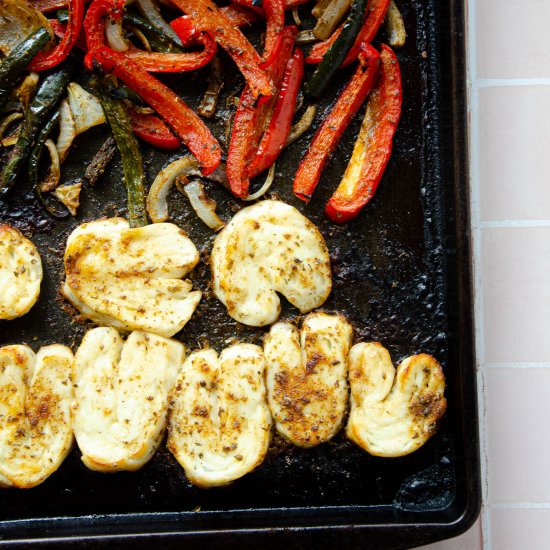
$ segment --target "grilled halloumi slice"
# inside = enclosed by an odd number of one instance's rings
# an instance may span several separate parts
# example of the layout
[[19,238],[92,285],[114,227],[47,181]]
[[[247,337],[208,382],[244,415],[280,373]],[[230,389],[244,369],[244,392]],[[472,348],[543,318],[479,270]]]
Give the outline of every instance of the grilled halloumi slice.
[[436,432],[438,422],[446,411],[446,400],[444,396],[445,381],[441,366],[432,356],[425,354],[416,355],[406,358],[395,370],[388,351],[379,343],[359,343],[351,349],[350,360],[351,410],[346,430],[347,436],[372,455],[386,457],[397,457],[406,455],[418,449]]
[[83,224],[69,236],[65,256],[66,279],[62,289],[64,296],[86,317],[100,325],[110,326],[124,331],[139,330],[169,337],[181,330],[191,317],[201,298],[201,291],[192,291],[192,283],[181,279],[195,267],[199,259],[198,251],[189,238],[175,224],[161,223],[138,228],[129,228],[128,222],[121,218],[111,218]]
[[181,343],[152,334],[141,332],[132,332],[124,343],[116,329],[105,327],[93,329],[86,334],[76,354],[75,369],[74,431],[84,464],[90,469],[103,472],[139,469],[151,458],[158,447],[165,431],[168,411],[168,397],[185,357],[185,348]]
[[300,333],[294,325],[284,322],[274,324],[264,341],[264,349],[267,365],[266,383],[269,406],[278,432],[297,446],[308,448],[328,440],[336,434],[342,425],[348,398],[347,376],[348,372],[348,354],[352,343],[353,329],[343,316],[316,312],[305,317]]
[[240,210],[216,238],[211,255],[213,287],[216,296],[227,308],[230,316],[242,323],[253,326],[265,326],[277,320],[281,310],[279,292],[304,314],[322,305],[329,296],[332,284],[330,259],[325,241],[318,228],[295,208],[280,201],[266,200]]
[[41,259],[39,254],[34,244],[23,236],[18,230],[6,224],[0,224],[0,319],[10,320],[19,317],[27,313],[36,302],[39,296],[43,273]]
[[211,349],[194,352],[187,358],[172,394],[169,426],[168,447],[184,469],[189,480],[194,484],[205,487],[224,485],[248,473],[263,461],[269,445],[271,418],[266,401],[264,381],[265,360],[261,348],[250,344],[237,344],[223,350],[219,357],[215,351]]
[[29,488],[41,483],[57,470],[71,449],[73,442],[71,404],[73,395],[72,372],[74,358],[70,349],[60,345],[43,346],[36,355],[27,345],[12,345],[0,348],[0,486],[8,487]]

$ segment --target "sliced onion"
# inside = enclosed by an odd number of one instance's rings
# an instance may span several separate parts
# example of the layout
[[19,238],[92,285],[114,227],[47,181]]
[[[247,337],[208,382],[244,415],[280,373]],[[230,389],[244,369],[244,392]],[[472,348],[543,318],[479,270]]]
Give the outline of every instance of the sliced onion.
[[65,98],[61,103],[59,111],[59,134],[56,145],[60,162],[63,163],[66,158],[76,136],[76,127],[74,117],[68,101]]
[[260,189],[256,192],[243,199],[245,201],[252,201],[257,199],[263,196],[270,188],[274,180],[275,172],[275,162],[269,169],[268,174],[264,183]]
[[307,44],[317,42],[318,40],[314,35],[312,30],[304,30],[297,33],[295,43],[298,44]]
[[198,179],[184,185],[183,190],[199,218],[211,229],[215,231],[220,231],[226,224],[220,219],[215,210],[217,205],[215,201],[206,195],[203,184]]
[[316,26],[313,30],[313,34],[320,40],[325,40],[330,37],[338,25],[345,16],[351,5],[351,0],[331,0],[322,13],[318,19]]
[[400,48],[405,44],[406,38],[406,32],[403,18],[399,9],[393,0],[391,0],[389,6],[385,19],[386,30],[389,45],[395,48]]
[[331,0],[318,0],[316,4],[312,9],[311,12],[313,16],[317,19],[321,17],[324,12],[324,11],[328,5],[329,5]]
[[60,160],[56,146],[52,140],[49,139],[45,141],[45,145],[50,155],[51,163],[45,178],[39,185],[40,191],[44,193],[55,189],[58,185],[60,181],[61,173]]
[[105,29],[107,41],[110,47],[117,52],[127,51],[131,45],[129,41],[125,38],[122,26],[122,22],[108,17],[105,22]]
[[299,6],[295,6],[292,10],[292,15],[294,22],[298,27],[301,26],[302,22],[299,16],[298,7]]
[[195,176],[200,177],[201,175],[198,163],[194,157],[187,155],[170,164],[160,172],[155,179],[149,191],[147,198],[147,211],[153,223],[165,222],[170,218],[168,210],[167,197],[177,178],[181,176]]
[[82,186],[82,181],[77,181],[79,182],[58,187],[51,193],[68,209],[72,216],[76,216],[77,210],[80,205],[80,194]]
[[1,145],[4,147],[11,147],[15,145],[17,143],[19,136],[21,128],[21,125],[19,125],[10,132],[6,137],[2,139]]
[[172,40],[177,44],[181,46],[183,45],[179,37],[168,23],[164,19],[156,3],[152,0],[136,0],[140,10],[149,22],[159,29]]
[[93,95],[88,92],[75,82],[71,82],[68,86],[68,101],[74,118],[76,136],[97,125],[105,123],[105,116],[99,100]]
[[128,26],[134,34],[139,40],[143,46],[144,50],[152,53],[152,49],[148,39],[140,29],[133,25]]
[[24,109],[26,109],[36,90],[38,83],[39,79],[39,75],[35,72],[31,72],[23,81],[16,90],[16,95],[19,100],[23,106]]
[[215,56],[211,61],[209,74],[207,80],[207,89],[198,108],[198,113],[202,116],[208,118],[214,116],[222,89],[224,85],[224,78],[223,67],[220,61],[219,57]]
[[19,112],[14,112],[4,118],[0,124],[0,139],[3,146],[8,146],[4,145],[4,141],[3,137],[7,129],[15,122],[23,118],[23,114]]
[[313,105],[308,106],[306,110],[300,119],[296,124],[292,126],[290,133],[285,146],[288,146],[301,137],[311,126],[315,117],[317,110],[317,105],[313,104]]
[[155,112],[154,110],[149,107],[145,106],[138,105],[129,100],[125,100],[125,102],[128,108],[130,108],[136,112],[142,114],[154,114]]

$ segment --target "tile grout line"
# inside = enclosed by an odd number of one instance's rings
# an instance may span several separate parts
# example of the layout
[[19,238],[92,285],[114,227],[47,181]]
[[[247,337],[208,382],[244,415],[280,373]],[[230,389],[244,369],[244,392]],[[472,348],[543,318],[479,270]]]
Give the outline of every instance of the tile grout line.
[[478,122],[479,104],[479,91],[478,87],[476,58],[477,46],[477,29],[475,13],[475,0],[467,0],[467,73],[469,106],[470,184],[470,212],[473,277],[474,289],[474,332],[476,351],[476,359],[479,429],[482,495],[481,522],[481,541],[483,550],[491,550],[490,517],[489,507],[485,505],[488,495],[488,465],[486,443],[485,398],[483,371],[480,367],[484,356],[483,320],[480,255],[481,247],[481,231],[479,227],[479,168],[478,164],[479,126]]
[[494,87],[511,87],[534,86],[550,86],[550,78],[511,78],[507,79],[491,78],[478,78],[476,83],[477,87],[483,88]]
[[508,363],[485,363],[482,368],[489,369],[495,369],[499,368],[506,369],[514,369],[518,370],[523,369],[550,369],[550,363],[546,362],[512,362]]
[[550,503],[544,502],[539,503],[523,502],[518,502],[516,503],[500,503],[492,504],[489,506],[493,509],[504,510],[550,510]]
[[505,220],[483,221],[479,221],[477,225],[479,229],[502,228],[546,228],[550,227],[550,220],[530,220],[524,219],[522,220]]

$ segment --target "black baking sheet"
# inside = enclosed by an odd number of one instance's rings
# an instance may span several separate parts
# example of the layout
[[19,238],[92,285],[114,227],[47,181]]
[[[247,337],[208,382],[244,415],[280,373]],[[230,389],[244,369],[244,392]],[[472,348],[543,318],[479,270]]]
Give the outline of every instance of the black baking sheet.
[[[355,327],[355,341],[381,341],[391,352],[395,362],[415,352],[431,353],[442,363],[447,379],[448,411],[438,434],[416,453],[396,460],[371,457],[339,434],[333,441],[309,450],[298,449],[275,436],[266,460],[257,470],[225,488],[203,490],[192,487],[174,459],[162,445],[153,460],[139,472],[108,475],[91,472],[82,465],[76,448],[52,477],[36,489],[0,491],[0,541],[80,542],[91,547],[106,543],[118,545],[132,537],[132,546],[153,544],[223,547],[336,547],[408,548],[458,534],[473,522],[480,506],[476,392],[471,311],[465,80],[463,2],[451,0],[400,0],[408,35],[406,44],[398,53],[403,75],[403,111],[391,160],[374,200],[355,221],[339,228],[324,218],[324,205],[336,186],[347,163],[362,117],[357,115],[327,167],[312,201],[306,206],[292,195],[292,179],[301,156],[331,100],[322,103],[314,127],[278,160],[272,195],[296,206],[320,228],[328,243],[333,264],[333,292],[323,309],[344,312]],[[36,306],[24,318],[0,323],[0,345],[25,342],[37,350],[42,344],[61,343],[76,349],[85,331],[92,326],[74,322],[69,308],[59,297],[64,246],[67,236],[78,224],[107,215],[125,215],[125,192],[118,159],[92,189],[86,187],[77,219],[54,222],[42,213],[23,177],[0,209],[0,219],[16,225],[38,246],[45,267],[42,294]],[[233,321],[211,293],[208,258],[214,236],[197,219],[186,199],[175,191],[170,202],[173,221],[186,230],[201,252],[202,260],[192,275],[193,283],[206,293],[194,317],[177,337],[194,349],[207,343],[219,350],[235,339],[259,343],[266,330],[246,327]],[[107,134],[107,128],[95,128],[80,138],[63,169],[64,181],[76,180]],[[194,106],[205,88],[205,73],[166,78]],[[159,170],[182,152],[164,153],[142,146],[148,184]],[[208,193],[218,201],[220,215],[226,220],[243,205],[214,184],[207,183]],[[240,92],[243,81],[226,58],[229,77],[224,96]],[[223,135],[230,110],[223,107],[210,126],[217,135]],[[335,97],[349,72],[334,80],[326,96]],[[299,313],[285,302],[282,318],[295,318]]]

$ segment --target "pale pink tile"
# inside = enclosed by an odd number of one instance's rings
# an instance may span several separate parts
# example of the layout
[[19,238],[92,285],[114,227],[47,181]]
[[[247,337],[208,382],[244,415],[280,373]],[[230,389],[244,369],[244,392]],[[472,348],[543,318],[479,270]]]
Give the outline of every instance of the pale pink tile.
[[476,522],[467,532],[460,536],[440,542],[425,546],[419,547],[419,550],[482,550],[482,546],[481,523],[479,519]]
[[550,509],[493,509],[490,513],[491,545],[494,550],[547,550],[550,546]]
[[550,165],[550,87],[520,86],[506,86],[479,89],[479,203],[481,220],[550,219],[550,187],[549,183]]
[[530,228],[487,228],[482,230],[481,259],[481,270],[483,293],[483,306],[484,356],[478,359],[491,363],[516,362],[550,362],[550,227],[532,227]]
[[[485,419],[486,442],[488,461],[488,504],[527,502],[550,502],[550,437],[548,437],[548,424],[550,416],[550,368],[506,368],[484,367],[486,408]],[[500,546],[494,546],[494,550],[500,550]]]
[[484,78],[515,78],[546,77],[550,76],[550,34],[547,29],[550,18],[550,2],[546,0],[470,0],[470,7],[475,10],[477,25],[477,56],[478,76]]

